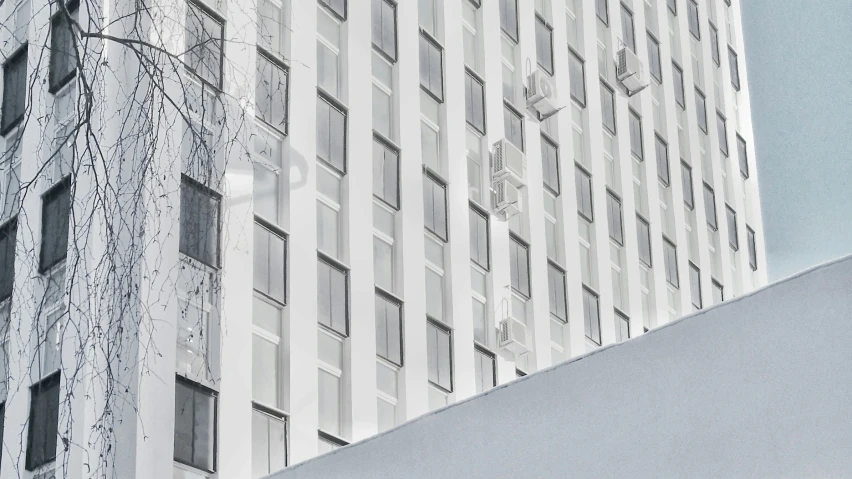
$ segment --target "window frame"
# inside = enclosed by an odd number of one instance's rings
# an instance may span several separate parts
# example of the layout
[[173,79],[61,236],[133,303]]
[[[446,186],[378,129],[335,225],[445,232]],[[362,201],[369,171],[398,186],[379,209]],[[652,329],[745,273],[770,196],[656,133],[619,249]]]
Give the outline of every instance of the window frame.
[[[605,129],[610,132],[613,136],[617,136],[615,97],[615,91],[607,84],[602,77],[600,81],[602,89],[601,99],[602,119],[602,124]],[[612,124],[611,128],[607,123],[607,115],[604,114],[605,111],[611,111]],[[607,102],[603,92],[605,89],[609,95],[609,101]],[[608,106],[608,110],[604,109],[605,102]]]
[[[424,216],[424,229],[429,232],[444,243],[448,242],[450,233],[449,228],[449,214],[448,191],[448,185],[446,181],[437,174],[427,167],[424,166],[423,170],[424,178],[429,180],[433,186],[436,185],[443,189],[443,206],[444,214],[443,235],[442,235],[435,231],[426,224],[425,215]],[[426,202],[424,197],[424,208]],[[434,205],[434,197],[433,199],[433,207]],[[433,213],[433,221],[434,219],[434,211]]]
[[[676,244],[663,234],[664,269],[667,284],[678,290],[679,288],[679,273],[677,253],[677,248]],[[673,254],[671,255],[668,254],[667,246]],[[669,274],[673,274],[673,278],[669,278]],[[671,257],[672,262],[666,261]]]
[[[671,162],[669,157],[668,144],[656,131],[655,133],[655,156],[657,163],[657,167],[658,179],[665,187],[669,187],[671,183]],[[663,164],[665,167],[665,178],[663,175]],[[661,152],[664,153],[664,157],[661,157]]]
[[[428,379],[428,365],[427,368],[427,380],[428,384],[448,394],[452,393],[454,389],[454,381],[455,381],[453,356],[454,344],[453,330],[447,325],[440,320],[432,318],[427,315],[427,333],[430,326],[435,328],[438,332],[441,332],[447,335],[449,343],[448,357],[449,361],[449,389]],[[428,344],[427,347],[427,362],[428,360]],[[438,354],[438,350],[434,353]],[[440,357],[439,360],[440,365]]]
[[216,249],[214,261],[211,263],[199,258],[195,255],[179,249],[179,252],[189,258],[210,267],[218,270],[221,266],[221,260],[222,222],[222,195],[217,191],[185,174],[181,174],[181,189],[183,189],[185,183],[191,188],[195,190],[196,194],[200,193],[205,195],[208,200],[212,200],[216,202],[217,215],[216,224],[216,239],[215,243]]
[[[622,199],[614,192],[611,189],[607,188],[607,208],[608,228],[609,238],[620,246],[624,246],[624,232],[623,209]],[[618,224],[616,225],[613,213],[613,206],[617,204],[618,210]],[[617,227],[620,237],[615,237],[612,229]]]
[[[3,73],[3,95],[2,104],[0,104],[0,136],[6,136],[16,128],[25,119],[27,108],[27,104],[28,90],[26,81],[28,68],[28,44],[25,43],[15,51],[7,58],[2,67]],[[23,75],[24,81],[24,86],[20,90],[23,101],[23,106],[20,113],[14,118],[7,122],[7,107],[12,108],[11,101],[6,99],[14,96],[6,93],[7,86],[13,76],[9,73],[12,67],[20,67],[21,64],[16,62],[22,62],[24,71]]]
[[[388,0],[373,0],[371,6],[371,40],[373,49],[383,56],[393,64],[397,61],[398,53],[398,18],[397,5],[396,1]],[[384,30],[384,10],[386,6],[392,11],[393,33],[393,50],[392,54],[385,50],[384,39],[382,39],[382,45],[377,44],[375,40],[375,30],[372,26],[375,24],[376,18],[375,6],[379,5],[381,9],[379,16],[380,31],[383,36]]]
[[[285,467],[290,466],[290,442],[291,436],[289,415],[285,413],[252,401],[252,411],[253,415],[256,413],[263,416],[266,420],[268,425],[270,421],[276,421],[284,425],[285,438],[284,445],[284,463]],[[269,448],[269,428],[267,425],[267,448]],[[254,448],[253,439],[254,441],[254,431],[252,431],[252,447]],[[269,457],[272,455],[267,450],[267,462],[269,462]],[[271,470],[270,474],[276,472]]]
[[[650,76],[659,84],[663,84],[662,63],[662,56],[660,50],[660,43],[652,33],[649,30],[647,33],[648,37],[649,57],[649,68]],[[660,71],[655,72],[654,65],[654,58],[656,58],[656,66]],[[657,52],[655,57],[651,55],[651,51]]]
[[[540,136],[542,145],[543,175],[543,185],[548,190],[557,198],[561,193],[561,173],[560,164],[559,145],[554,141],[545,133],[541,132]],[[544,152],[546,148],[552,148],[554,159],[553,168],[556,170],[551,172],[550,166],[544,167],[546,164],[546,160]],[[554,176],[555,176],[555,188],[549,183],[548,178]]]
[[743,179],[748,179],[750,176],[748,162],[748,158],[747,143],[745,139],[737,132],[736,134],[738,153],[739,167],[740,173]]
[[[465,66],[465,71],[466,75],[465,80],[465,116],[466,124],[482,135],[486,135],[487,128],[486,121],[485,82],[478,74],[469,67]],[[469,98],[467,85],[468,81],[473,82],[479,85],[479,94],[481,109],[480,116],[481,126],[474,124],[467,115],[468,107],[470,105],[471,115],[475,115],[475,103],[472,101],[473,97]],[[471,93],[474,91],[471,88]]]
[[725,158],[729,158],[729,145],[727,131],[727,121],[725,116],[717,108],[717,132],[719,136],[719,145],[721,153],[723,154]]
[[[500,0],[498,3],[500,24],[501,30],[504,34],[516,44],[519,42],[519,25],[520,23],[518,13],[518,0]],[[514,31],[511,32],[506,29],[513,27],[509,23],[510,18],[505,15],[509,14],[502,8],[504,4],[508,6],[510,2],[514,5]]]
[[[531,275],[530,248],[529,244],[517,235],[510,231],[509,237],[510,243],[510,289],[518,295],[526,300],[531,299],[532,289],[531,285],[532,281]],[[515,278],[513,276],[511,264],[511,248],[513,242],[519,250],[518,258],[520,262],[520,251],[522,248],[525,254],[526,274],[526,292],[517,289],[513,283]],[[517,272],[518,287],[525,286],[520,284],[522,276],[520,269]]]
[[626,313],[625,313],[615,306],[614,311],[614,315],[617,322],[621,322],[626,323],[627,327],[627,336],[626,338],[621,335],[620,328],[621,324],[617,324],[615,329],[616,333],[616,343],[620,343],[625,341],[631,339],[632,336],[630,330],[630,320]]
[[[684,203],[687,208],[694,211],[695,203],[695,197],[694,192],[692,170],[691,166],[681,159],[682,183]],[[689,195],[685,194],[688,190]]]
[[[536,51],[536,59],[538,67],[539,67],[550,76],[554,76],[553,32],[553,28],[545,18],[536,11],[535,18],[535,29]],[[549,58],[543,58],[548,62],[549,66],[542,63],[542,52],[538,45],[539,33],[543,33],[547,35],[548,55]],[[544,27],[543,31],[538,28]]]
[[[725,300],[724,291],[724,286],[718,281],[714,278],[711,277],[712,291],[713,296],[714,304],[719,304]],[[719,302],[716,302],[715,294],[717,290],[719,293]]]
[[747,242],[749,257],[749,265],[753,272],[758,270],[757,256],[756,232],[746,223],[747,235]]
[[491,386],[487,388],[483,387],[481,392],[478,393],[484,392],[497,386],[497,374],[496,355],[485,347],[477,342],[474,342],[474,360],[480,359],[476,356],[484,357],[491,361],[492,368],[491,381]]
[[739,70],[738,60],[738,56],[736,52],[731,45],[728,45],[729,61],[730,75],[731,79],[731,83],[733,87],[737,92],[741,91],[741,80]]
[[739,251],[738,229],[737,220],[737,213],[730,205],[726,203],[726,215],[728,230],[729,247],[734,251]]
[[[39,260],[39,274],[46,274],[49,270],[67,259],[68,241],[68,237],[70,230],[70,218],[73,207],[71,193],[71,185],[72,187],[71,174],[66,176],[46,190],[41,196],[41,238],[39,242],[40,249]],[[46,212],[50,201],[55,201],[59,200],[60,195],[68,195],[68,222],[65,231],[65,236],[64,240],[58,239],[59,243],[64,243],[65,247],[64,254],[61,254],[49,262],[45,262],[46,249],[48,245],[45,240],[48,236],[48,226],[44,219],[48,216]]]
[[[695,0],[687,0],[688,23],[688,27],[689,31],[695,39],[699,41],[701,40],[700,29],[700,18],[698,5]],[[692,30],[694,25],[695,31]]]
[[258,68],[260,67],[260,61],[265,61],[273,68],[277,68],[284,77],[284,93],[283,97],[284,103],[283,111],[284,121],[280,128],[274,125],[258,114],[259,108],[257,108],[258,103],[257,98],[260,89],[256,87],[255,100],[255,118],[261,121],[265,126],[286,137],[289,132],[289,112],[290,100],[289,96],[290,90],[290,71],[289,66],[276,56],[265,50],[262,46],[258,46],[257,56]]
[[[637,53],[636,44],[636,36],[634,18],[633,12],[623,3],[621,3],[621,13],[622,33],[624,45],[629,48],[632,52]],[[629,24],[630,44],[627,40],[628,31],[626,29]],[[626,20],[625,15],[630,18],[628,23]]]
[[677,16],[677,0],[667,0],[667,6],[670,12],[675,16]]
[[[375,293],[376,299],[379,299],[398,308],[399,324],[399,359],[395,360],[387,357],[379,353],[378,348],[376,354],[385,361],[398,367],[401,368],[405,365],[404,358],[404,306],[402,301],[394,295],[378,286],[375,286]],[[377,334],[379,330],[377,323],[376,328]],[[378,345],[378,337],[377,344]]]
[[[606,26],[609,26],[608,0],[595,0],[595,10],[597,18]],[[601,12],[601,6],[604,9]]]
[[[15,270],[15,266],[17,239],[18,217],[14,216],[0,226],[0,244],[6,247],[0,249],[0,257],[4,260],[0,263],[4,267],[0,273],[3,278],[0,282],[3,286],[0,290],[0,303],[12,297],[14,290]],[[7,291],[4,283],[8,283],[8,291]],[[0,443],[2,443],[2,435],[0,435]]]
[[[60,378],[60,371],[56,371],[29,387],[30,393],[29,409],[27,427],[27,438],[25,458],[25,470],[33,471],[56,460],[58,456],[56,451],[57,445],[59,410],[55,411],[56,417],[55,425],[50,414],[54,411],[37,411],[36,401],[42,398],[41,394],[45,394],[44,401],[51,400],[45,395],[52,394],[55,387],[56,403],[60,404],[61,389]],[[38,438],[44,441],[44,452],[47,457],[39,458],[33,457],[36,453],[34,443],[35,439],[36,422],[44,422],[44,437]],[[51,456],[50,447],[52,442],[53,450]]]
[[[342,144],[342,167],[332,164],[331,159],[322,158],[317,151],[316,158],[329,168],[339,173],[341,177],[346,175],[348,171],[348,129],[349,125],[348,110],[345,106],[331,95],[318,86],[317,89],[317,102],[321,101],[327,104],[330,109],[337,110],[341,115],[343,119]],[[331,114],[329,114],[329,156],[331,156],[332,150],[331,145],[333,144],[331,126]],[[317,143],[319,140],[319,135],[317,135]]]
[[[64,7],[52,15],[50,22],[50,52],[48,82],[48,93],[54,94],[60,90],[72,80],[76,77],[77,67],[76,62],[72,60],[73,66],[70,72],[59,78],[55,77],[54,70],[54,54],[60,54],[60,51],[54,43],[54,39],[58,37],[54,34],[61,26],[62,21],[68,22],[69,18],[79,11],[79,0],[72,0]],[[68,28],[72,30],[71,36],[73,36],[73,30],[69,22]],[[71,49],[73,47],[74,41],[72,41]]]
[[[704,182],[704,192],[705,214],[707,221],[707,225],[714,231],[718,231],[718,215],[715,200],[715,192],[712,186],[711,186],[706,182]],[[712,213],[713,223],[710,222],[711,212],[707,209],[712,207]],[[708,199],[708,194],[710,195]]]
[[[333,318],[330,313],[329,320],[331,324],[327,325],[323,324],[320,320],[319,315],[317,315],[317,326],[323,328],[329,334],[342,339],[348,338],[350,334],[350,302],[351,298],[350,287],[350,269],[343,264],[332,257],[317,250],[317,259],[318,263],[324,263],[331,269],[343,274],[344,278],[344,331],[342,332],[334,328],[333,323]],[[334,294],[330,290],[330,295]]]
[[[373,198],[377,199],[395,211],[401,210],[401,194],[400,189],[401,171],[401,160],[400,149],[381,134],[373,132],[373,148],[381,147],[383,152],[383,162],[386,162],[387,154],[389,152],[396,154],[396,192],[394,200],[395,204],[391,204],[384,196],[379,196],[375,194],[375,184],[373,190]],[[374,152],[373,162],[376,159]]]
[[709,22],[710,28],[711,54],[711,58],[718,68],[721,66],[721,59],[719,41],[718,30],[715,25],[711,22]]
[[[692,305],[698,310],[703,309],[703,303],[701,283],[700,270],[692,261],[689,261],[690,273],[690,297]],[[697,294],[697,298],[698,304],[696,304],[696,292]],[[697,279],[697,282],[692,281]]]
[[[289,263],[289,235],[278,227],[270,223],[261,217],[255,215],[254,220],[255,227],[259,227],[267,231],[269,235],[279,238],[283,241],[283,294],[282,298],[277,298],[273,296],[268,292],[258,289],[258,285],[253,282],[253,291],[261,295],[266,299],[285,307],[288,303],[289,281],[288,282]],[[272,272],[270,269],[270,276]]]
[[[598,293],[590,287],[584,284],[582,285],[583,291],[584,331],[584,335],[587,340],[591,341],[598,346],[602,345],[602,340],[600,314],[600,297]],[[595,335],[595,322],[592,322],[591,313],[586,306],[591,304],[591,298],[594,298],[597,313],[596,316],[596,321],[597,331]],[[590,334],[594,335],[595,337],[590,336]],[[586,328],[588,325],[588,331]]]
[[490,259],[491,255],[490,240],[490,215],[472,201],[469,201],[469,215],[473,214],[477,215],[485,221],[486,248],[485,255],[485,265],[481,264],[473,255],[473,248],[471,245],[471,260],[478,266],[487,272],[490,271]]
[[[561,294],[556,298],[557,304],[555,305],[549,301],[549,311],[550,317],[559,321],[563,324],[567,324],[569,314],[568,309],[567,286],[567,275],[565,269],[553,260],[548,259],[548,287],[549,297],[551,292]],[[561,290],[557,290],[551,282],[552,275],[558,276],[561,281]],[[564,317],[559,315],[559,306],[564,307]],[[561,299],[561,305],[558,303]]]
[[[419,54],[422,56],[422,49],[420,46],[424,42],[439,53],[440,83],[437,87],[441,91],[438,93],[431,91],[432,83],[432,69],[431,54],[427,60],[427,76],[429,79],[429,85],[423,85],[422,71],[420,74],[420,88],[440,104],[444,102],[445,85],[444,70],[444,49],[440,42],[427,31],[421,27],[420,32]],[[420,57],[419,62],[422,67],[423,61]],[[432,50],[427,50],[427,53],[432,53]]]
[[[686,109],[685,88],[683,74],[683,70],[673,59],[672,63],[673,69],[673,73],[675,100],[676,103],[684,112]],[[678,97],[678,93],[680,93],[680,100]]]
[[[637,225],[644,225],[645,230],[648,234],[642,236],[642,229],[637,226],[637,238],[639,257],[640,262],[649,268],[653,268],[653,258],[651,237],[650,224],[644,217],[637,213],[636,215],[637,221]],[[642,249],[643,239],[642,241],[643,236],[647,241],[648,262],[643,258]]]
[[702,90],[697,86],[695,86],[696,100],[696,110],[697,125],[702,132],[709,135],[709,129],[706,105],[706,97]]
[[338,7],[330,4],[336,0],[318,0],[319,4],[326,10],[339,20],[341,23],[347,21],[348,11],[348,0],[339,0],[342,4],[342,12],[337,10]]
[[[640,161],[644,161],[644,144],[642,118],[641,115],[632,108],[628,107],[629,115],[630,150],[634,158],[638,159]],[[638,146],[639,150],[638,152],[634,150],[634,134],[638,139]],[[636,129],[634,132],[634,124]]]
[[[576,184],[577,173],[583,175],[585,184],[588,184],[589,194],[589,212],[588,216],[581,208],[582,204],[581,198],[578,196],[577,200],[578,206],[578,213],[590,223],[594,223],[594,204],[592,182],[592,176],[586,169],[579,164],[575,162],[575,186]],[[575,188],[578,195],[581,195],[582,193],[580,188]]]
[[[525,135],[526,131],[525,124],[525,115],[517,109],[510,101],[504,99],[503,103],[504,105],[504,134],[507,140],[519,149],[523,153],[525,153]],[[507,114],[512,116],[517,119],[520,126],[520,135],[519,135],[521,144],[517,145],[506,133],[507,127],[506,129]]]
[[[569,46],[569,92],[572,99],[583,108],[586,108],[587,94],[585,82],[585,61],[574,49]],[[582,99],[578,98],[574,95],[573,83],[572,82],[573,76],[570,71],[573,58],[579,66],[580,74],[579,84],[582,89]]]
[[[208,5],[202,0],[186,0],[188,14],[191,7],[195,7],[202,13],[208,16],[220,26],[218,33],[219,49],[218,53],[219,59],[219,65],[216,84],[212,83],[199,73],[184,60],[184,65],[187,71],[191,73],[193,77],[204,85],[208,85],[218,92],[222,91],[223,83],[225,56],[224,45],[225,47],[225,31],[226,19]],[[185,55],[189,52],[190,48],[187,48]],[[187,33],[189,28],[186,28]]]

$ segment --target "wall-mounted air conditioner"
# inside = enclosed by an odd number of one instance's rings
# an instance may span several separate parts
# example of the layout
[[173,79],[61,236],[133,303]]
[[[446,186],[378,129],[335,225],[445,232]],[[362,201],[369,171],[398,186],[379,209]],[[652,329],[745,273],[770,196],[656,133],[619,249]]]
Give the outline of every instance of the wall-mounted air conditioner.
[[499,347],[508,351],[516,356],[528,352],[527,341],[527,332],[526,325],[512,317],[508,317],[499,322],[498,341]]
[[492,185],[494,195],[494,204],[495,212],[502,215],[504,220],[523,212],[521,191],[505,179],[495,181]]
[[532,109],[537,113],[540,120],[548,117],[558,111],[556,91],[555,87],[551,81],[545,74],[536,69],[527,79],[527,107]]
[[631,49],[624,47],[619,50],[617,55],[616,76],[618,80],[627,90],[629,96],[644,89],[647,85],[644,81],[644,67],[641,61]]
[[493,152],[492,183],[501,180],[506,179],[514,186],[518,188],[525,186],[526,162],[526,158],[524,154],[508,140],[504,138],[500,140],[493,145]]

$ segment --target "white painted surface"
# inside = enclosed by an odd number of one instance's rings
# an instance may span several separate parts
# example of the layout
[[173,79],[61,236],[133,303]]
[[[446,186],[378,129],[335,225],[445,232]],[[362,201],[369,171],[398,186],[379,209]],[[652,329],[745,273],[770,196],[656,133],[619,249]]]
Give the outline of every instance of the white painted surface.
[[323,478],[552,477],[849,477],[852,473],[852,400],[849,338],[852,332],[852,257],[847,257],[728,303],[691,316],[633,340],[576,359],[418,419],[385,434],[271,475],[273,479]]

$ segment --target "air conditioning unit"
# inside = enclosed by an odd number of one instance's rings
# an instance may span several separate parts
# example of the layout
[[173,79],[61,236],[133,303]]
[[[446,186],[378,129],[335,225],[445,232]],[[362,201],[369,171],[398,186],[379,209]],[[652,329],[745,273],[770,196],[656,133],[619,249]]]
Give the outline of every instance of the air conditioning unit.
[[493,183],[499,180],[506,179],[514,186],[519,188],[525,186],[526,163],[526,159],[524,154],[508,140],[504,138],[500,140],[493,145],[493,163],[491,179]]
[[494,201],[495,211],[503,215],[503,219],[508,219],[513,216],[519,214],[523,211],[522,202],[522,196],[520,190],[514,186],[506,179],[502,179],[494,182],[492,186],[494,193]]
[[631,49],[624,47],[618,51],[617,58],[617,68],[616,77],[624,86],[629,91],[639,91],[647,85],[643,82],[644,72],[644,68],[641,61]]
[[516,356],[527,352],[527,332],[526,325],[512,317],[508,317],[499,323],[499,334],[498,341],[499,347],[504,349]]
[[537,69],[527,78],[527,107],[535,110],[541,118],[549,116],[558,111],[556,104],[556,91],[555,87],[547,76]]

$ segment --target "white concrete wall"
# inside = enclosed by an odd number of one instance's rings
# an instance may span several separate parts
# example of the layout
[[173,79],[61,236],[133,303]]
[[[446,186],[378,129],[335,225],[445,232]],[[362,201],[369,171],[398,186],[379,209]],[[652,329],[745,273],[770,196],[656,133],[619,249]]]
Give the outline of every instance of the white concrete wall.
[[389,432],[270,476],[274,479],[403,477],[410,478],[461,477],[847,477],[852,474],[852,403],[848,399],[852,382],[847,339],[852,332],[852,257],[847,257],[735,300],[688,317],[626,343],[607,348],[541,372],[424,417]]

